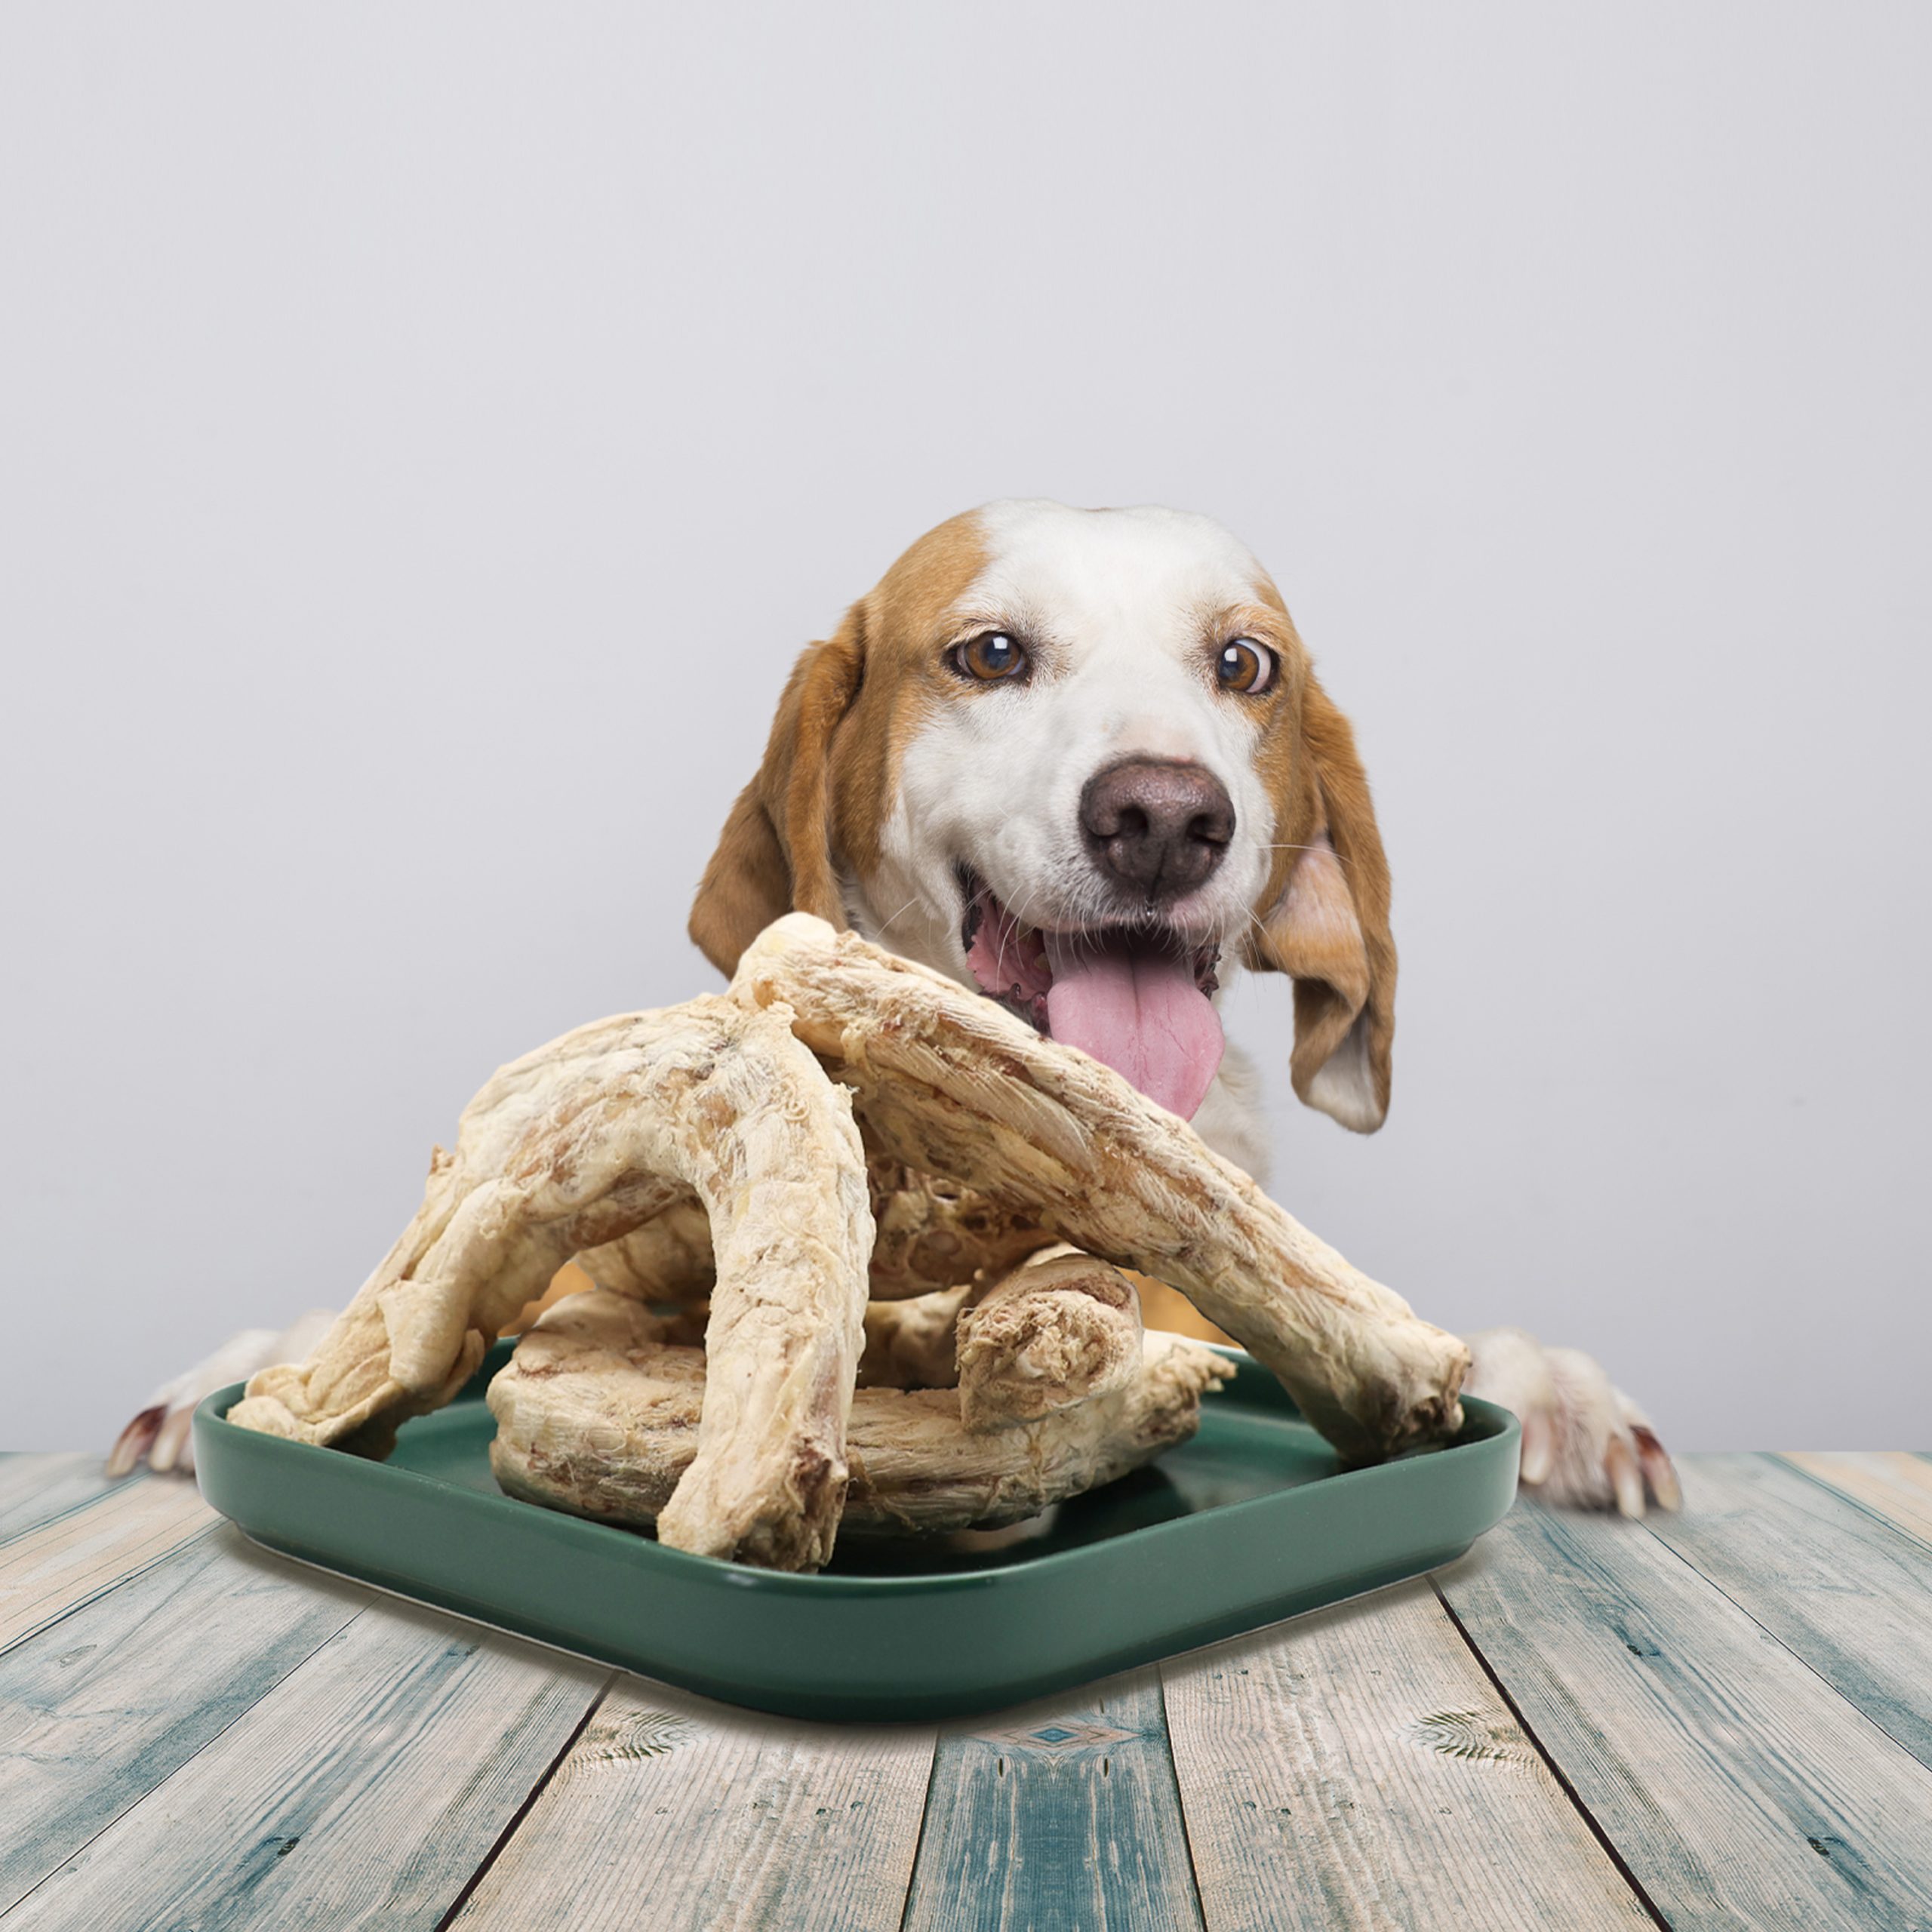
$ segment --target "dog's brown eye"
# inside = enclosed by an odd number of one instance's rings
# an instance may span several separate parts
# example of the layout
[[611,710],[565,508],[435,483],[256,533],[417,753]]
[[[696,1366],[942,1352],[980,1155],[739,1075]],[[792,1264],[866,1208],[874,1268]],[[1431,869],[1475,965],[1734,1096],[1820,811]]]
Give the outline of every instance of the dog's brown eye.
[[977,636],[955,648],[955,662],[963,674],[983,682],[1012,678],[1024,667],[1026,660],[1023,648],[1010,634],[993,632]]
[[1240,637],[1223,646],[1217,661],[1217,678],[1221,687],[1253,696],[1266,689],[1274,677],[1276,661],[1273,652],[1253,640]]

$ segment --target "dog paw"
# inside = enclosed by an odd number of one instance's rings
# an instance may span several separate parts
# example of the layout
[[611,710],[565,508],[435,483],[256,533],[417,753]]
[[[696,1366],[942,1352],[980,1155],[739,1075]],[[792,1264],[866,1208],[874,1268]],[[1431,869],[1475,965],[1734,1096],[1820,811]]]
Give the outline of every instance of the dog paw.
[[301,1361],[309,1355],[334,1318],[330,1310],[310,1310],[284,1330],[252,1329],[238,1334],[203,1361],[157,1389],[120,1434],[106,1460],[106,1473],[111,1478],[127,1475],[145,1459],[150,1469],[159,1472],[176,1469],[190,1474],[193,1466],[192,1422],[194,1409],[205,1395],[235,1380],[245,1380],[263,1368],[280,1363]]
[[1681,1489],[1670,1458],[1644,1413],[1611,1383],[1598,1362],[1578,1350],[1546,1348],[1521,1329],[1500,1327],[1465,1338],[1473,1361],[1465,1386],[1467,1392],[1512,1410],[1521,1422],[1521,1481],[1552,1503],[1593,1509],[1614,1507],[1627,1518],[1641,1518],[1649,1500],[1668,1510],[1681,1506]]

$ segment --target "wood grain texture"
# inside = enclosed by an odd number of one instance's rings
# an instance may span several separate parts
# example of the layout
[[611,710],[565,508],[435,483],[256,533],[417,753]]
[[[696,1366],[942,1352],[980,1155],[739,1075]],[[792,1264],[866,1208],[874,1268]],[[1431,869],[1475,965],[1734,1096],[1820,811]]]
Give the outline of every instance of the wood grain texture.
[[991,1718],[949,1727],[940,1739],[904,1924],[910,1932],[1179,1932],[1202,1923],[1174,1777],[1158,1673],[1148,1669]]
[[257,1552],[238,1533],[227,1530],[195,1540],[0,1657],[0,1912],[13,1903],[214,1739],[373,1600],[370,1593]]
[[1651,1531],[1914,1755],[1932,1767],[1932,1549],[1770,1456],[1707,1454],[1690,1460],[1684,1472],[1684,1510],[1647,1518]]
[[770,1928],[770,1932],[897,1932],[917,1840],[934,1734],[924,1727],[884,1730],[808,1724],[743,1712],[635,1678],[621,1676],[453,1923],[462,1932],[697,1932],[697,1928]]
[[1528,1740],[1426,1583],[1417,1582],[1171,1662],[1162,1667],[1175,1768],[1208,1932],[1265,1927],[1321,1932],[1459,1924],[1479,1897],[1481,1924],[1499,1932],[1584,1932],[1652,1927],[1653,1921]]
[[1807,1932],[1932,1927],[1932,1774],[1640,1524],[1533,1506],[1518,1508],[1466,1558],[1437,1576],[1438,1585],[1544,1750],[1663,1915],[1677,1927],[1802,1927]]
[[1469,1924],[1579,1932],[1645,1924],[1644,1908],[1575,1807],[1594,1820],[1657,1909],[1678,1927],[1932,1928],[1932,1464],[1912,1456],[1688,1458],[1686,1512],[1643,1524],[1521,1508],[1440,1583],[1481,1663],[1425,1585],[1406,1586],[1168,1664],[1124,1679],[947,1732],[806,1726],[739,1712],[390,1602],[257,1552],[171,1478],[95,1484],[88,1457],[0,1459],[0,1509],[20,1511],[0,1561],[0,1929],[372,1927],[529,1932],[755,1927],[794,1932],[1120,1928],[1417,1927]]
[[1929,1543],[1932,1543],[1932,1462],[1919,1455],[1897,1451],[1877,1452],[1788,1452],[1780,1459],[1835,1489]]
[[0,1547],[0,1651],[38,1629],[211,1527],[218,1519],[192,1484],[168,1478],[143,1475],[128,1478],[84,1506],[41,1524]]
[[104,1460],[98,1454],[72,1452],[57,1454],[14,1454],[0,1457],[0,1543],[8,1541],[51,1519],[97,1499],[114,1485],[104,1472]]
[[361,1613],[219,1736],[0,1917],[8,1932],[39,1928],[194,1927],[194,1932],[306,1932],[381,1926],[386,1932],[431,1932],[571,1735],[607,1677],[601,1669],[385,1599]]

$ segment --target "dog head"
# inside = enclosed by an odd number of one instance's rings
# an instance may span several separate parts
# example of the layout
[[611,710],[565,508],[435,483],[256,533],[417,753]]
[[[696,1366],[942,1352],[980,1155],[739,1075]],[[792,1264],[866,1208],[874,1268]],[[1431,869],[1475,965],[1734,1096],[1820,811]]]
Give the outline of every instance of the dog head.
[[1294,980],[1294,1088],[1302,1100],[1361,1132],[1379,1127],[1388,1107],[1395,970],[1386,860],[1350,726],[1322,691],[1277,589],[1247,549],[1208,518],[1155,508],[1081,512],[1046,502],[1010,502],[957,516],[914,543],[829,639],[803,652],[784,691],[761,767],[736,802],[697,894],[690,931],[707,957],[726,973],[762,926],[795,907],[860,931],[1006,1002],[1037,1025],[1103,1059],[1174,1112],[1192,1114],[1220,1062],[1222,1035],[1210,995],[1234,961]]

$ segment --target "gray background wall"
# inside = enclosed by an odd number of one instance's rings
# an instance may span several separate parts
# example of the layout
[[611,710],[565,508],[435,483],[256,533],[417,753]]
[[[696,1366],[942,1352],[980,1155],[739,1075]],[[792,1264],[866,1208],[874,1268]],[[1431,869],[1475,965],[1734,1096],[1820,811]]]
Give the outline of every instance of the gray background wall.
[[1365,747],[1394,866],[1403,974],[1395,1112],[1380,1136],[1355,1140],[1288,1097],[1285,994],[1251,983],[1230,1024],[1278,1069],[1279,1194],[1295,1212],[1446,1326],[1515,1321],[1598,1352],[1681,1447],[1926,1444],[1927,672],[1932,16],[1916,8],[1510,7],[103,8],[48,3],[0,12],[0,637],[5,649],[1,1164],[9,1344],[0,1355],[0,1442],[102,1445],[151,1383],[239,1327],[346,1298],[414,1206],[429,1146],[497,1063],[581,1020],[712,983],[681,934],[689,893],[730,796],[751,768],[787,660],[922,528],[992,495],[1174,503],[1219,515],[1269,561]]

